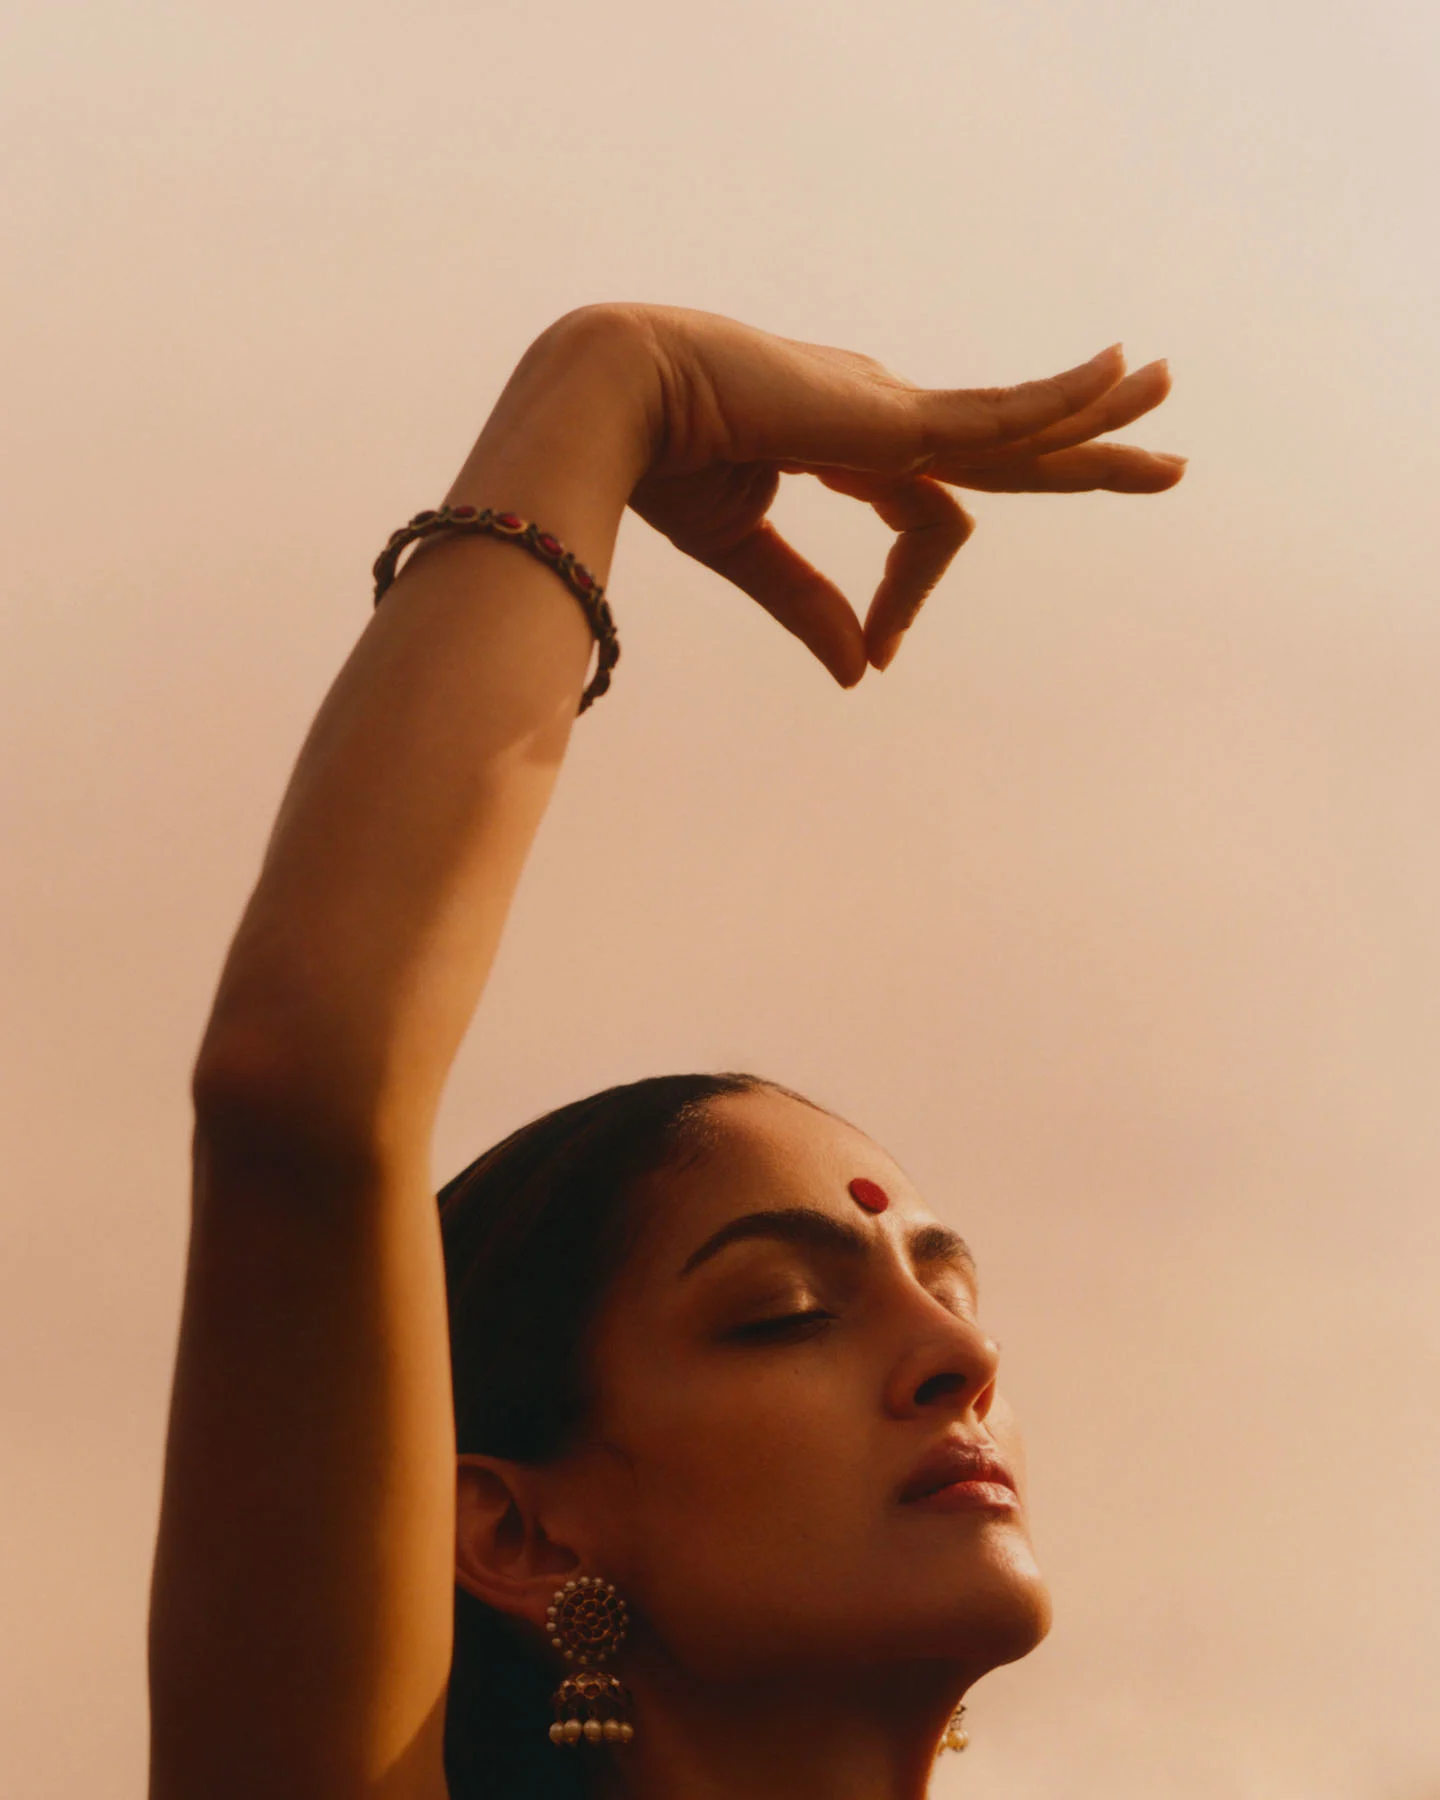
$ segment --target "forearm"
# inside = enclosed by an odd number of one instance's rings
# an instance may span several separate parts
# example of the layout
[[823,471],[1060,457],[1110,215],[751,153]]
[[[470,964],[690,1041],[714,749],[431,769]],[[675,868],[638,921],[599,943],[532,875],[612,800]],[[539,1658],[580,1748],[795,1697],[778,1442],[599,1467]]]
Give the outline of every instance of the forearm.
[[[251,1106],[258,1095],[316,1140],[423,1145],[450,1065],[496,952],[508,907],[565,753],[594,643],[582,610],[555,574],[511,544],[479,536],[422,544],[367,627],[323,704],[302,751],[273,832],[259,880],[230,952],[197,1071],[197,1100],[221,1130],[228,1105]],[[446,500],[509,508],[539,520],[605,582],[626,499],[645,464],[650,374],[642,343],[606,315],[590,315],[547,332],[519,366]]]

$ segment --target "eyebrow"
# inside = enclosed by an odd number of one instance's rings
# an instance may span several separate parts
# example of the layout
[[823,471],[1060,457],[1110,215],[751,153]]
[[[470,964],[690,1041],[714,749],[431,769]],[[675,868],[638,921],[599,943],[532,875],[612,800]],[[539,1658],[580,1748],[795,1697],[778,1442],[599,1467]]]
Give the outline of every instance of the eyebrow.
[[[809,1206],[757,1211],[727,1222],[692,1252],[679,1272],[681,1280],[736,1242],[766,1239],[863,1258],[874,1254],[873,1235],[824,1211]],[[976,1281],[976,1262],[965,1240],[950,1228],[938,1224],[919,1227],[910,1232],[906,1243],[912,1263],[921,1268],[947,1263],[958,1267],[973,1286]]]

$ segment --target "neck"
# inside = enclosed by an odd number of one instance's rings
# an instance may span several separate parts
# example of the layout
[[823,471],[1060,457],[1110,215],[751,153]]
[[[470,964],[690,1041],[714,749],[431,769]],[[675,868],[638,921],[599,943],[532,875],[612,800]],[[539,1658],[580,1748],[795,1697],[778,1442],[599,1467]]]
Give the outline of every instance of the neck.
[[748,1684],[695,1683],[673,1668],[626,1672],[635,1700],[635,1741],[610,1756],[598,1790],[608,1800],[827,1800],[925,1800],[941,1735],[967,1681],[952,1665],[929,1663],[900,1670],[888,1668],[795,1680],[780,1676]]

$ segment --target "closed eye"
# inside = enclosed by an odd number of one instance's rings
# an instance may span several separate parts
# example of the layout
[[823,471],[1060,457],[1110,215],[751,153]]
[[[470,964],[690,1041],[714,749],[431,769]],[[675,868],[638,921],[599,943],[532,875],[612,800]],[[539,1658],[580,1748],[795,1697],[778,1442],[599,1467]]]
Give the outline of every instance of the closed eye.
[[813,1335],[835,1318],[835,1314],[823,1309],[810,1309],[750,1322],[733,1328],[725,1334],[728,1340],[744,1343],[762,1343],[795,1339]]

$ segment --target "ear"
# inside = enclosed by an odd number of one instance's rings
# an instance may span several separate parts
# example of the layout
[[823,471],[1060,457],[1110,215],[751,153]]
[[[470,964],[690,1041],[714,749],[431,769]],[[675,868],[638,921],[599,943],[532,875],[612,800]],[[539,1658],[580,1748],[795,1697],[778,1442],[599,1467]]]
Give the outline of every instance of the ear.
[[491,1456],[465,1454],[457,1458],[456,1582],[471,1595],[504,1614],[544,1629],[546,1612],[557,1588],[581,1570],[581,1559],[573,1549],[550,1539],[539,1518],[540,1481],[536,1469]]

